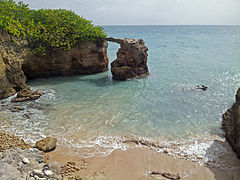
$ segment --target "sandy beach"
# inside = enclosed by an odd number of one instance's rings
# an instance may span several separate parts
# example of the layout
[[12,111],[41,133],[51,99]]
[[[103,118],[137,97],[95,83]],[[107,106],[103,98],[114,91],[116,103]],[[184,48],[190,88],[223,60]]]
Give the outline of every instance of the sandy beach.
[[[232,153],[227,153],[220,157],[221,161],[226,163],[226,168],[221,168],[211,167],[206,164],[204,166],[200,166],[197,162],[193,162],[189,160],[177,159],[165,153],[158,153],[147,147],[145,148],[132,148],[125,150],[115,150],[109,155],[102,157],[79,158],[77,150],[75,151],[74,156],[64,153],[64,149],[58,148],[55,151],[44,154],[48,162],[58,161],[61,165],[65,165],[69,162],[71,162],[80,170],[71,172],[71,167],[69,171],[65,172],[66,178],[77,177],[85,179],[123,180],[121,179],[130,180],[139,180],[162,179],[171,179],[163,176],[168,173],[174,177],[178,176],[182,179],[187,180],[238,180],[240,176],[240,160]],[[157,172],[163,175],[152,175],[151,172]]]

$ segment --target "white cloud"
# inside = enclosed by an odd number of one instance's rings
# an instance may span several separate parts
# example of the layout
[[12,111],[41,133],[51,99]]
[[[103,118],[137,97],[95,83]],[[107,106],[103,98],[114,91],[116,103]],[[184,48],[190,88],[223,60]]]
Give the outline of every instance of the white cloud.
[[240,0],[67,0],[22,0],[26,3],[30,4],[30,7],[35,9],[42,8],[62,8],[71,9],[78,14],[92,20],[96,24],[240,24]]

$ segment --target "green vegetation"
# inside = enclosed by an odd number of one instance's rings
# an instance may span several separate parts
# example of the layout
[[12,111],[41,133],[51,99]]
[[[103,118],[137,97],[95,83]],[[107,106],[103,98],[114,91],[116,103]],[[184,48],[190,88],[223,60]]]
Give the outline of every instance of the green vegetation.
[[47,50],[54,50],[59,49],[69,50],[77,42],[97,41],[107,37],[102,27],[97,26],[93,26],[92,22],[84,18],[77,15],[72,11],[63,9],[47,9],[33,10],[29,9],[27,5],[22,2],[16,3],[12,0],[0,0],[0,27],[9,33],[18,38],[25,39],[28,41],[33,53],[35,54],[44,55],[47,53]]

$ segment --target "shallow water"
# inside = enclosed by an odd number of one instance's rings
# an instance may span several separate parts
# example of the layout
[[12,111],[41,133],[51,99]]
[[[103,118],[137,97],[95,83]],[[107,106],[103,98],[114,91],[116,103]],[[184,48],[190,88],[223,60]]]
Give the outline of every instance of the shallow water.
[[[142,79],[136,79],[124,82],[112,81],[110,71],[94,75],[38,79],[28,82],[33,89],[39,89],[45,91],[45,95],[35,102],[19,103],[18,105],[26,107],[30,112],[12,113],[8,111],[1,112],[2,117],[11,117],[2,122],[2,126],[7,130],[16,132],[16,134],[24,135],[26,140],[33,141],[48,135],[57,136],[62,144],[82,147],[89,145],[89,138],[92,142],[107,141],[102,137],[116,137],[129,136],[166,139],[175,140],[180,138],[187,139],[192,136],[199,135],[221,135],[221,115],[234,101],[235,92],[240,85],[240,26],[106,26],[105,31],[111,36],[122,38],[126,37],[133,38],[142,38],[149,49],[148,63],[150,71],[150,76]],[[111,62],[115,59],[118,45],[109,42],[108,55]],[[207,91],[196,90],[195,86],[204,84],[208,87]],[[29,118],[24,117],[25,113],[29,113]],[[8,102],[2,101],[3,104]]]

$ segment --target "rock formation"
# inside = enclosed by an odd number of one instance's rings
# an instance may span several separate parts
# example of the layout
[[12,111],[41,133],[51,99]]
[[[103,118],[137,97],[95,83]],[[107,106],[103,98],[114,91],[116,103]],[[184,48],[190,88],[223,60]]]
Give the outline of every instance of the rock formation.
[[51,51],[44,56],[34,56],[30,55],[25,58],[23,62],[23,66],[22,68],[24,72],[28,79],[41,78],[53,77],[58,76],[66,76],[78,74],[92,74],[106,71],[108,69],[108,65],[107,48],[108,44],[105,40],[100,42],[90,42],[82,44],[83,43],[78,43],[68,51],[59,50]]
[[110,38],[106,38],[107,41],[115,42],[121,45],[117,53],[117,59],[111,63],[111,70],[113,77],[114,80],[127,80],[133,78],[138,78],[143,77],[149,75],[149,73],[147,63],[147,59],[148,53],[147,55],[148,48],[144,45],[144,41],[141,39],[137,40],[133,39],[124,39]]
[[17,95],[18,96],[14,98],[10,101],[13,102],[20,102],[32,100],[35,100],[42,96],[44,93],[40,91],[31,91],[29,87],[25,88],[19,91]]
[[[35,78],[46,77],[63,76],[79,74],[92,74],[105,71],[108,69],[108,64],[107,49],[108,43],[105,41],[92,42],[81,44],[83,43],[78,43],[68,51],[61,50],[51,51],[45,56],[39,56],[33,55],[28,47],[27,41],[23,41],[16,39],[0,28],[0,99],[6,98],[13,95],[17,92],[23,89],[28,89],[26,82],[27,79],[31,79]],[[25,95],[25,100],[30,100],[37,98],[35,95],[42,95],[33,91],[32,94],[26,99]],[[21,99],[16,99],[15,98],[16,102],[24,100],[22,96]]]
[[107,38],[101,41],[84,43],[78,43],[68,51],[61,50],[61,49],[53,51],[48,51],[47,55],[41,56],[33,55],[28,47],[27,41],[22,41],[13,37],[1,29],[0,30],[0,99],[2,99],[10,96],[21,90],[24,92],[29,91],[23,95],[23,93],[18,94],[17,98],[13,99],[13,102],[17,102],[36,99],[44,93],[38,92],[30,92],[30,90],[26,83],[27,79],[61,76],[66,76],[78,74],[92,74],[102,72],[108,69],[107,47],[108,45],[107,41],[115,42],[120,44],[120,48],[117,53],[117,59],[111,63],[111,69],[114,80],[127,80],[131,78],[137,78],[149,75],[147,64],[148,48],[144,45],[144,41],[141,39],[137,40],[133,39],[127,39]]
[[14,44],[12,37],[7,33],[0,28],[0,99],[2,99],[10,96],[14,94],[18,91],[22,89],[27,87],[26,82],[26,78],[23,71],[22,72],[21,66],[26,49],[26,42],[24,41],[18,41]]
[[239,88],[236,95],[236,101],[232,106],[232,107],[225,112],[222,117],[223,117],[223,119],[222,126],[226,133],[226,138],[229,143],[232,147],[233,151],[235,151],[238,157],[240,158],[240,88]]

